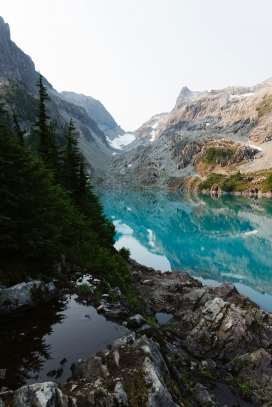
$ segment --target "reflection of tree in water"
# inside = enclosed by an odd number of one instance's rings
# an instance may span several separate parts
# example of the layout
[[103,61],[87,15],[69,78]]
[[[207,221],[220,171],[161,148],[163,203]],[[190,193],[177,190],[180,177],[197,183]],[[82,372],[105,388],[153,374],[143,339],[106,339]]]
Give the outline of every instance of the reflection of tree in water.
[[45,344],[44,336],[52,333],[54,324],[61,323],[66,316],[61,314],[67,307],[67,300],[63,298],[63,301],[53,300],[33,309],[22,311],[6,316],[0,316],[0,369],[7,369],[5,379],[0,379],[0,387],[4,386],[15,389],[25,384],[27,380],[33,379],[40,371],[43,367],[44,360],[50,360],[50,345]]

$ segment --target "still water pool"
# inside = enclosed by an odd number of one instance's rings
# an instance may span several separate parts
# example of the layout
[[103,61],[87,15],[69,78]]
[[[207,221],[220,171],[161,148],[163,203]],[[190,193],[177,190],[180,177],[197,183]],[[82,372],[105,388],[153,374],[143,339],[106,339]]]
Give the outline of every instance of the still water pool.
[[178,269],[198,278],[205,284],[220,284],[225,281],[233,282],[239,291],[243,293],[259,304],[261,308],[272,312],[272,200],[265,198],[260,199],[226,195],[219,197],[212,197],[205,195],[185,195],[165,192],[139,191],[102,191],[99,195],[107,216],[111,218],[117,229],[116,242],[115,246],[120,249],[122,246],[130,248],[132,258],[147,266],[151,266],[162,271]]
[[63,371],[57,381],[64,383],[71,374],[70,365],[79,359],[85,359],[100,350],[106,349],[106,346],[126,333],[129,329],[107,320],[96,312],[95,308],[78,302],[76,295],[70,296],[65,295],[62,299],[50,301],[38,307],[5,316],[0,316],[0,370],[2,374],[0,378],[0,388],[3,386],[15,389],[25,384],[31,384],[37,382],[56,380],[54,376],[48,375],[49,372],[56,371],[62,367]]

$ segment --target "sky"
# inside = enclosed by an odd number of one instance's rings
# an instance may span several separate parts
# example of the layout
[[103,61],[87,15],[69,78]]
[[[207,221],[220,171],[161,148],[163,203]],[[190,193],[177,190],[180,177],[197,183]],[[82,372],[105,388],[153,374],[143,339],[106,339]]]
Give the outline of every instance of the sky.
[[271,33],[272,0],[56,0],[0,0],[0,14],[9,25],[11,30],[11,39],[34,61],[36,68],[53,86],[57,91],[71,91],[85,94],[101,101],[117,122],[125,131],[133,131],[152,116],[172,109],[182,87],[187,86],[191,91],[218,89],[234,85],[249,86],[262,82],[272,76],[272,56]]

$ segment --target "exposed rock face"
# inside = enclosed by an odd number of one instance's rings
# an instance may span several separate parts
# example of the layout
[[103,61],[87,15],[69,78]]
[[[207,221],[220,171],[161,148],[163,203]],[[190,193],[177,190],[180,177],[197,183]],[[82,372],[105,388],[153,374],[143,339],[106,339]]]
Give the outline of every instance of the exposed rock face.
[[73,92],[64,91],[60,93],[65,99],[79,106],[83,107],[88,114],[90,118],[94,120],[101,129],[108,137],[111,140],[120,135],[122,135],[126,132],[118,125],[114,119],[106,109],[101,102],[89,96],[86,96],[82,94],[78,94]]
[[32,307],[41,302],[47,301],[53,297],[57,292],[57,290],[53,282],[45,284],[38,281],[34,281],[26,283],[21,283],[14,286],[13,287],[0,290],[0,313],[7,313],[18,309],[24,307]]
[[[35,71],[35,67],[33,62],[30,57],[22,52],[10,38],[10,29],[8,24],[4,22],[4,18],[0,17],[0,83],[2,84],[6,82],[11,78],[13,78],[23,82],[28,88],[31,92],[36,93],[37,91],[35,84],[39,74]],[[46,85],[52,87],[47,81]]]
[[134,132],[136,138],[143,139],[147,138],[151,142],[156,138],[157,128],[159,124],[168,114],[169,113],[161,113],[154,116],[153,116],[147,121],[138,129]]
[[[271,361],[272,335],[272,315],[263,311],[245,296],[239,293],[232,283],[225,283],[220,286],[204,286],[186,273],[174,272],[160,275],[143,266],[137,272],[142,279],[137,284],[153,312],[170,312],[174,315],[167,324],[179,339],[181,347],[176,346],[174,352],[177,358],[174,366],[183,365],[189,354],[192,358],[190,372],[205,369],[214,380],[224,380],[230,386],[238,386],[242,394],[256,406],[262,405],[268,406],[272,396],[272,383],[271,379],[272,369]],[[195,398],[201,403],[211,396],[206,389],[201,388],[202,384],[198,384],[193,389]],[[153,281],[153,285],[147,288],[141,282],[148,277]],[[197,394],[200,389],[202,394]],[[183,352],[188,352],[187,356]],[[177,339],[174,344],[178,343]]]
[[[39,74],[35,69],[35,65],[29,56],[24,53],[10,38],[10,32],[8,24],[0,16],[0,92],[5,101],[8,109],[17,111],[21,126],[27,129],[36,121],[35,113],[37,108],[38,89],[36,85]],[[71,118],[73,119],[79,135],[79,145],[91,167],[94,172],[104,173],[107,166],[108,157],[112,152],[108,145],[105,134],[97,124],[88,114],[84,108],[68,101],[53,88],[46,78],[42,78],[50,98],[47,104],[48,113],[58,129],[57,133],[63,135],[63,128],[66,128]]]
[[[232,174],[239,170],[238,166],[242,165],[241,171],[248,173],[255,171],[271,168],[272,150],[271,146],[272,134],[272,78],[252,87],[230,87],[220,90],[214,90],[210,92],[192,92],[186,87],[182,89],[177,99],[175,107],[169,114],[164,116],[158,115],[153,117],[139,128],[136,133],[136,140],[124,149],[123,158],[132,167],[122,170],[122,185],[134,187],[155,185],[161,189],[169,188],[173,189],[183,187],[186,183],[186,176],[196,176],[200,169],[195,166],[195,156],[199,153],[199,162],[206,151],[201,148],[212,143],[228,139],[239,152],[234,161],[229,157],[224,157],[218,165],[225,168],[225,174]],[[115,156],[110,167],[110,173],[117,177],[120,172],[121,161]],[[249,145],[250,141],[262,145],[263,152],[258,151]],[[208,175],[216,171],[207,169]],[[154,162],[158,163],[154,169]],[[258,161],[254,160],[255,154]]]
[[213,166],[212,170],[217,173],[220,173],[220,167],[226,167],[230,166],[234,164],[240,164],[243,162],[248,162],[249,160],[253,160],[255,155],[259,153],[259,150],[255,148],[240,142],[236,142],[232,140],[223,138],[222,139],[209,142],[202,148],[200,153],[194,158],[194,163],[196,166],[199,162],[202,166],[205,161],[209,166]]
[[243,134],[247,134],[254,140],[260,142],[268,141],[272,136],[272,108],[271,104],[272,90],[272,80],[271,78],[259,84],[251,87],[230,87],[220,90],[213,90],[210,92],[192,92],[187,88],[183,88],[178,98],[175,106],[166,119],[161,122],[158,129],[159,135],[164,132],[168,133],[172,130],[179,130],[189,128],[199,130],[206,130],[207,135],[216,132],[230,132]]
[[[134,331],[112,343],[109,351],[102,351],[97,353],[85,361],[79,361],[72,366],[73,376],[73,380],[80,381],[85,383],[85,392],[81,391],[82,397],[87,396],[92,405],[99,406],[123,406],[144,405],[152,407],[166,406],[167,407],[177,407],[181,405],[174,402],[171,394],[165,382],[170,381],[170,373],[161,351],[159,344],[143,335],[140,339],[136,339]],[[72,391],[74,384],[70,382],[72,384],[67,384],[66,388]],[[105,389],[106,382],[108,383]]]

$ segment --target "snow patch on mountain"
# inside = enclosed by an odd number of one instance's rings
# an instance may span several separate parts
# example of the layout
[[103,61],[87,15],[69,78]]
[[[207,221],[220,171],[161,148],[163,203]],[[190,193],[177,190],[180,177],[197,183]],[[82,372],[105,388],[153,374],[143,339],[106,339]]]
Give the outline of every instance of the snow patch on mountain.
[[112,147],[116,149],[123,149],[123,147],[129,144],[135,140],[135,135],[130,133],[125,133],[124,135],[120,135],[112,140],[110,140],[107,136],[107,140],[108,142],[111,146]]

